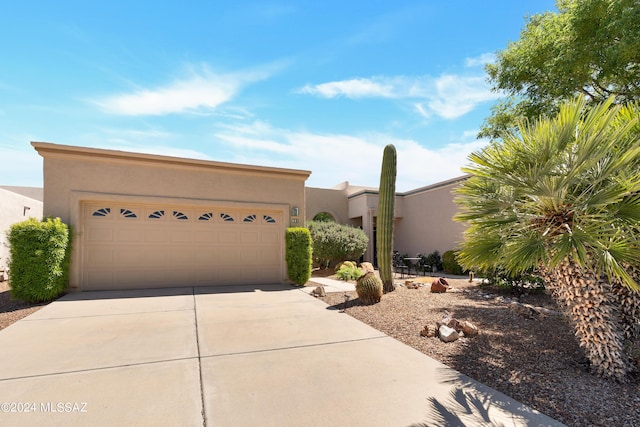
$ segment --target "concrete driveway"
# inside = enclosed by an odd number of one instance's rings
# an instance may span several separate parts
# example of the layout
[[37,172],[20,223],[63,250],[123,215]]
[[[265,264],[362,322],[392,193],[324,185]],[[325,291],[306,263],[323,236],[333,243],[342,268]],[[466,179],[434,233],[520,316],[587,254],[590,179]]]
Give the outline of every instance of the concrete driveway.
[[100,292],[70,294],[0,332],[0,426],[91,426],[456,426],[460,425],[559,426],[558,422],[472,380],[347,315],[334,310],[300,290],[283,286],[237,287]]

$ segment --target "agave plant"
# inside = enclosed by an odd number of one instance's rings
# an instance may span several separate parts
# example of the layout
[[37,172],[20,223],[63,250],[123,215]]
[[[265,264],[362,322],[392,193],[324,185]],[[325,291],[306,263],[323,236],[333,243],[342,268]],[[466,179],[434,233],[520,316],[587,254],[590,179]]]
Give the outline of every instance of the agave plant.
[[595,373],[622,381],[634,367],[625,349],[625,340],[637,339],[640,309],[638,294],[640,199],[640,115],[637,106],[614,106],[612,100],[588,108],[583,97],[561,106],[557,117],[519,122],[518,131],[507,132],[497,141],[470,156],[471,165],[464,169],[472,176],[458,188],[456,201],[462,209],[455,219],[469,224],[458,259],[464,267],[488,270],[499,267],[513,274],[520,274],[534,267],[542,274],[555,296],[566,308]]

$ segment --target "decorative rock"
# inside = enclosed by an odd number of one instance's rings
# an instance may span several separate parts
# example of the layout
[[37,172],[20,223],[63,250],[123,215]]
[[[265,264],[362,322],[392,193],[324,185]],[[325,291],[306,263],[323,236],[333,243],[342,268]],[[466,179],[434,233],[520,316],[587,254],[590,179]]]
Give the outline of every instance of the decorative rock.
[[479,334],[479,330],[478,329],[475,325],[468,321],[464,321],[463,323],[462,321],[462,331],[466,337],[473,337],[478,335]]
[[324,297],[326,296],[326,292],[324,288],[324,286],[317,286],[311,293],[311,294],[317,297]]
[[420,285],[419,283],[407,280],[406,282],[405,280],[405,285],[407,289],[417,289],[421,286]]
[[360,264],[360,268],[363,272],[363,274],[367,272],[374,272],[374,268],[372,264],[369,262],[364,262]]
[[448,282],[443,278],[441,277],[433,281],[431,285],[431,292],[436,293],[442,293],[446,292],[446,291],[449,286]]
[[425,325],[424,329],[420,332],[420,335],[424,337],[435,337],[436,335],[436,329],[432,327],[429,327],[429,325]]
[[444,342],[451,342],[456,341],[460,337],[458,333],[454,329],[449,327],[445,325],[441,325],[439,328],[439,335],[440,339]]

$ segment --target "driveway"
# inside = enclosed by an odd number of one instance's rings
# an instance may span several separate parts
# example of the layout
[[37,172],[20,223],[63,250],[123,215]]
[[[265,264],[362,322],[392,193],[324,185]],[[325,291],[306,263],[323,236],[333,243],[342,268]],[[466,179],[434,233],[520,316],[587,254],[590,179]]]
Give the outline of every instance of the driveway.
[[88,426],[343,426],[451,426],[455,425],[556,426],[563,425],[472,380],[347,315],[334,310],[300,290],[285,286],[200,288],[99,292],[70,294],[0,332],[0,426]]

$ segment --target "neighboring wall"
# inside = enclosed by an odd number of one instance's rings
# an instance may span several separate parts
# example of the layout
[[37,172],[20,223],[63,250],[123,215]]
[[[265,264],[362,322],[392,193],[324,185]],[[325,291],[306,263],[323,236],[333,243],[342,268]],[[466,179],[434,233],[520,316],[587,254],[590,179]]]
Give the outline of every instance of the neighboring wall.
[[395,249],[413,256],[419,253],[428,254],[436,250],[441,254],[448,250],[457,248],[463,237],[463,233],[466,228],[465,224],[454,221],[453,217],[458,211],[452,192],[466,177],[462,177],[407,192],[403,194],[404,204],[404,217],[396,223],[395,238]]
[[13,224],[23,221],[30,217],[41,219],[43,215],[42,188],[0,186],[0,270],[6,269],[9,256],[9,249],[6,237],[6,233]]

